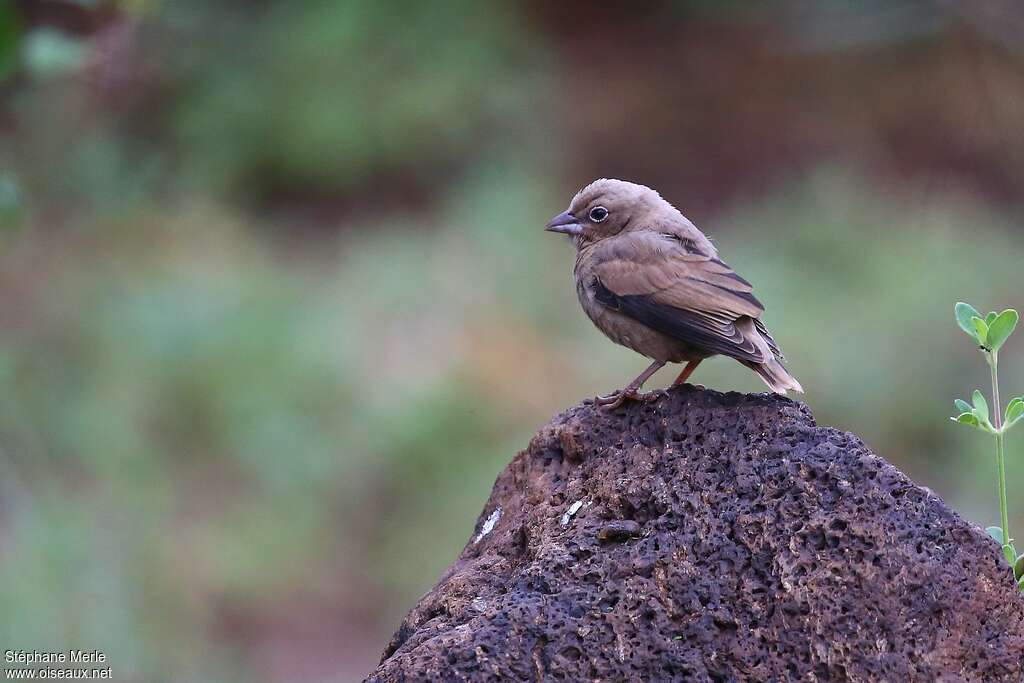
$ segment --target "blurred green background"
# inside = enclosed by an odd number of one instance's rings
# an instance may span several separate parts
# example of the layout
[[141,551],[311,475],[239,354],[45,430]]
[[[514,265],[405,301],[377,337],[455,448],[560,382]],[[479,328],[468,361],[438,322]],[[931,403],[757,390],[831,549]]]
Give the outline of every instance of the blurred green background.
[[[120,681],[354,681],[371,670],[400,619],[460,551],[499,471],[554,412],[629,381],[647,361],[603,339],[579,310],[570,280],[572,248],[541,229],[580,186],[599,176],[621,177],[653,185],[715,239],[729,263],[752,282],[819,422],[849,429],[979,525],[996,523],[995,470],[989,439],[949,423],[953,398],[987,385],[987,368],[952,320],[956,299],[984,308],[1023,307],[1024,59],[1020,5],[1010,2],[687,2],[617,3],[308,1],[0,0],[0,606],[0,649],[99,648]],[[703,364],[695,380],[721,390],[763,391],[758,378],[734,362]],[[1024,344],[1018,335],[1002,352],[1003,395],[1024,393]],[[1024,438],[1009,438],[1010,488],[1024,484]],[[1012,529],[1024,530],[1024,500],[1016,499]]]

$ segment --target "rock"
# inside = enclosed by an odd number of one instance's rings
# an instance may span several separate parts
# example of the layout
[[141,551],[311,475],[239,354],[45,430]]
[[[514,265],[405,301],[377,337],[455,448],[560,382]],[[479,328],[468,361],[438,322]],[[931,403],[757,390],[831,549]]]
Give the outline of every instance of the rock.
[[1016,681],[1024,680],[1024,603],[995,542],[878,456],[852,434],[817,426],[806,406],[776,396],[727,394],[681,387],[653,402],[607,411],[587,404],[570,409],[545,426],[499,477],[466,548],[434,588],[409,612],[368,681]]
[[597,534],[597,538],[602,541],[626,541],[631,537],[639,534],[641,528],[639,524],[632,520],[613,520],[603,525]]

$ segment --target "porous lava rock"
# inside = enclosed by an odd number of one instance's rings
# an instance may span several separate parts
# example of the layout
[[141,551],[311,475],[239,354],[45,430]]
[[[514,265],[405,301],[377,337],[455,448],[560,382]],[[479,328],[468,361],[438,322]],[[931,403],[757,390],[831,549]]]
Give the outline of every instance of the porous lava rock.
[[632,403],[612,411],[585,404],[566,411],[547,424],[502,472],[461,556],[404,620],[368,681],[1021,681],[1024,655],[1024,605],[996,543],[869,449],[853,434],[817,425],[804,405],[766,394],[744,395],[680,387],[649,403]]

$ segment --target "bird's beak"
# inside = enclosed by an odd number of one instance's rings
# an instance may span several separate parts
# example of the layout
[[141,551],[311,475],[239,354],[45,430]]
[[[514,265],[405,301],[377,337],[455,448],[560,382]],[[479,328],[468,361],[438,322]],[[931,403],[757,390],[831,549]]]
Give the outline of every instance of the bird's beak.
[[556,216],[545,226],[545,230],[548,231],[567,234],[573,236],[581,234],[584,228],[573,214],[568,211],[565,211]]

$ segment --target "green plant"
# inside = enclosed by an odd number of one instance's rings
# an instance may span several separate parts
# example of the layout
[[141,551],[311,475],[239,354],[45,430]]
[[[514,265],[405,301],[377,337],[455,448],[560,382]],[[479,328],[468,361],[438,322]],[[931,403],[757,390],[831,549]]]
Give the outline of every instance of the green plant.
[[991,312],[984,316],[967,303],[958,302],[954,311],[957,323],[968,336],[975,340],[989,365],[992,385],[992,404],[991,409],[980,390],[974,389],[971,404],[958,398],[953,402],[959,414],[951,419],[956,422],[968,425],[995,436],[1001,526],[987,526],[988,533],[1002,546],[1003,554],[1012,567],[1019,587],[1024,591],[1024,555],[1018,555],[1008,528],[1008,514],[1005,469],[1004,440],[1006,432],[1024,417],[1024,399],[1016,396],[1007,403],[1005,413],[1001,412],[998,379],[998,352],[1015,328],[1019,318],[1017,310],[1007,309],[999,313]]

